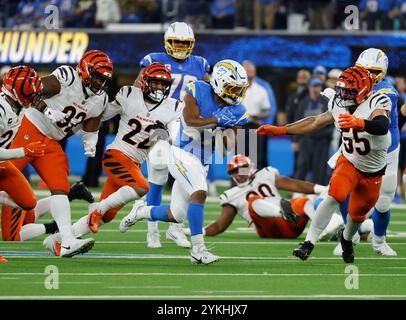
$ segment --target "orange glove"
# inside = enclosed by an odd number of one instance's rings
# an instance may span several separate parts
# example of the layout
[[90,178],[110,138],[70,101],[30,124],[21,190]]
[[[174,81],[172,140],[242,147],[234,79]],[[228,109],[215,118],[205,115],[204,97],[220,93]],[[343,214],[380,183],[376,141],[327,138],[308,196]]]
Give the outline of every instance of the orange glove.
[[257,135],[279,136],[283,136],[287,134],[287,127],[285,126],[280,126],[265,125],[261,125],[256,131]]
[[24,152],[27,157],[39,157],[44,155],[45,153],[46,144],[41,143],[43,142],[37,141],[24,146]]
[[364,129],[365,125],[365,123],[364,119],[362,119],[358,118],[353,115],[347,114],[340,114],[339,117],[338,123],[340,128],[345,129]]

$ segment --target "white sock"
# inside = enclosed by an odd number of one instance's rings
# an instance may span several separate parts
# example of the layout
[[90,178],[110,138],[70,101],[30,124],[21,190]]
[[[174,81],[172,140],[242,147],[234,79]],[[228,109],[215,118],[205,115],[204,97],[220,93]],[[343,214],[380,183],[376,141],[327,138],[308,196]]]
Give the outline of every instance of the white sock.
[[158,227],[158,221],[152,221],[148,220],[147,223],[148,229],[148,233],[155,233],[159,232]]
[[313,220],[315,216],[315,212],[314,205],[313,201],[310,201],[310,200],[306,202],[304,206],[304,211],[307,216],[312,220]]
[[262,217],[280,217],[282,216],[280,212],[281,208],[277,205],[263,199],[257,199],[252,202],[252,206],[256,214],[257,214]]
[[357,232],[360,225],[360,223],[356,223],[351,219],[350,215],[348,215],[346,225],[343,234],[343,238],[348,241],[352,240],[353,237],[356,233]]
[[4,191],[0,191],[0,205],[5,205],[14,208],[14,209],[19,208],[20,208],[8,194]]
[[197,235],[191,236],[191,242],[193,247],[199,247],[203,245],[204,247],[204,243],[203,234],[201,234]]
[[36,221],[50,211],[51,201],[51,197],[46,197],[48,198],[44,198],[37,201],[37,204],[35,208],[34,207],[35,217],[35,221]]
[[334,198],[328,195],[320,204],[315,212],[315,216],[311,223],[309,230],[306,237],[306,241],[309,241],[314,244],[328,224],[331,219],[332,215],[339,204]]
[[81,217],[77,222],[75,222],[72,226],[72,230],[75,236],[76,237],[80,237],[84,235],[89,233],[90,231],[88,227],[88,215]]
[[375,243],[383,243],[385,240],[385,236],[376,236],[374,233],[373,239]]
[[331,218],[331,219],[326,228],[325,228],[320,236],[320,238],[322,238],[328,235],[332,236],[334,231],[336,231],[338,226],[343,225],[344,223],[343,219],[341,215],[341,214],[334,213]]
[[[144,219],[151,219],[151,213],[150,215],[151,209],[155,206],[140,206],[139,208],[138,206],[137,216]],[[134,210],[135,210],[133,207],[130,213]],[[155,222],[153,221],[148,221],[148,223],[151,222]],[[148,225],[149,227],[149,224]]]
[[125,205],[130,202],[134,200],[139,199],[140,197],[137,193],[132,187],[128,186],[123,186],[115,192],[110,195],[105,199],[102,200],[99,204],[99,208],[102,214],[103,214],[109,210],[115,208]]
[[373,223],[372,219],[366,219],[360,226],[360,231],[361,233],[372,232],[373,228]]
[[67,195],[53,195],[49,198],[51,198],[50,210],[52,214],[53,218],[56,222],[62,239],[62,242],[66,240],[68,241],[74,239],[74,236],[72,231],[71,220],[71,211],[69,201]]
[[23,225],[20,231],[20,235],[21,241],[26,241],[28,240],[39,236],[45,234],[46,231],[45,227],[46,226],[42,224],[38,224],[30,223],[32,224]]

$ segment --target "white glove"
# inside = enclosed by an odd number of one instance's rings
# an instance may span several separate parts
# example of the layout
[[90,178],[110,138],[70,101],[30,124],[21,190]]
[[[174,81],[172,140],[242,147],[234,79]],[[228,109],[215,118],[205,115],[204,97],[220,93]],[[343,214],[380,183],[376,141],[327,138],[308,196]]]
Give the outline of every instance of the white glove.
[[317,184],[315,184],[314,187],[314,194],[322,194],[324,192],[328,191],[329,187],[330,186],[325,186]]
[[67,114],[62,112],[58,110],[51,109],[50,107],[46,107],[44,111],[43,110],[44,115],[54,123],[59,122],[64,123],[66,122],[65,118],[67,117]]
[[91,158],[95,157],[96,151],[96,147],[98,140],[98,131],[93,132],[89,132],[81,131],[84,148],[85,154],[87,157],[91,157]]
[[335,90],[331,88],[327,88],[321,92],[321,95],[325,97],[329,100],[333,97],[334,97],[335,93]]

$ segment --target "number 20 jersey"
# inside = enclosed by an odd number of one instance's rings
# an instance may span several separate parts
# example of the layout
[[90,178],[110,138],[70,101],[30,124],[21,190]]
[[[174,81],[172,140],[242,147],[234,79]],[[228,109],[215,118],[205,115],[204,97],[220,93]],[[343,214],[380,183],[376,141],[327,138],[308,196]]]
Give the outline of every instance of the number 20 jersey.
[[114,102],[110,103],[102,117],[106,120],[111,118],[117,114],[121,115],[118,132],[114,140],[106,149],[115,149],[120,151],[137,163],[142,164],[147,157],[151,146],[149,141],[149,137],[152,133],[157,120],[167,126],[171,122],[179,118],[182,108],[181,103],[177,100],[170,98],[165,99],[158,107],[149,106],[147,109],[142,90],[133,86],[123,86],[117,94]]
[[[339,107],[335,102],[333,97],[329,102],[328,107],[334,118],[336,128],[342,132],[342,144],[341,151],[344,156],[348,160],[359,170],[363,172],[370,173],[378,172],[386,166],[387,150],[390,144],[390,133],[383,135],[372,135],[363,130],[353,129],[340,129],[338,123],[339,114],[347,114],[350,112],[345,108]],[[389,97],[383,94],[377,93],[371,96],[357,107],[353,115],[362,119],[368,120],[374,111],[379,109],[391,112],[391,101]]]
[[54,123],[39,111],[33,108],[28,108],[25,113],[28,119],[38,128],[41,133],[50,138],[58,141],[62,139],[75,127],[80,124],[85,120],[99,116],[104,110],[108,101],[107,93],[103,93],[99,95],[88,95],[82,83],[81,78],[78,73],[73,67],[67,66],[60,66],[51,73],[59,80],[61,87],[60,92],[52,97],[44,100],[49,108],[61,111],[67,114],[65,123],[58,122]]
[[220,195],[220,202],[221,206],[229,205],[235,208],[238,214],[240,214],[243,219],[250,223],[251,219],[248,210],[248,197],[251,195],[258,195],[263,197],[267,200],[279,205],[281,197],[275,185],[275,177],[279,174],[278,170],[272,167],[266,167],[256,172],[253,177],[251,182],[247,185],[242,187],[238,186],[233,187]]

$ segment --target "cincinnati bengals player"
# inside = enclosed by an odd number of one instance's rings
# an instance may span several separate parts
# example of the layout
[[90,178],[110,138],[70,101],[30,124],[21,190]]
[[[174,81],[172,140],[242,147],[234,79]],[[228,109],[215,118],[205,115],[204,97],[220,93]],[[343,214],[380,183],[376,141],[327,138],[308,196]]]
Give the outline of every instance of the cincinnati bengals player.
[[[164,139],[169,138],[165,126],[178,118],[182,109],[179,101],[168,97],[172,82],[170,70],[161,63],[153,63],[144,69],[141,89],[134,86],[125,86],[117,93],[115,101],[109,104],[103,118],[107,120],[118,114],[121,116],[118,132],[114,141],[107,146],[103,158],[103,167],[107,177],[100,198],[100,202],[89,206],[89,214],[83,217],[72,226],[76,236],[84,235],[90,231],[94,233],[98,232],[100,223],[106,223],[114,219],[120,209],[126,204],[142,197],[149,191],[149,185],[147,179],[142,175],[140,167],[147,157],[150,150],[161,134]],[[55,252],[54,248],[59,239],[57,235],[51,235],[46,240],[51,251]]]
[[[36,198],[28,182],[20,171],[8,160],[29,157],[33,159],[44,155],[46,145],[38,141],[33,142],[21,148],[11,149],[6,149],[18,131],[25,108],[28,108],[31,104],[35,94],[41,90],[42,86],[41,81],[34,69],[24,66],[19,66],[9,70],[4,77],[2,84],[2,89],[0,95],[0,195],[0,204],[5,204],[30,210],[36,206]],[[2,216],[2,231],[11,234],[12,230],[7,227],[8,217]],[[6,263],[8,261],[0,255],[0,262]],[[19,226],[15,223],[15,229]]]
[[[56,69],[51,75],[41,78],[43,86],[41,93],[34,97],[33,103],[38,110],[31,108],[25,113],[21,126],[10,148],[23,147],[32,142],[38,140],[46,144],[45,156],[37,159],[29,158],[13,160],[13,164],[20,170],[24,169],[30,162],[51,191],[51,213],[57,224],[62,237],[61,257],[71,257],[77,254],[86,252],[91,249],[94,244],[94,239],[77,240],[72,232],[70,207],[67,195],[69,191],[69,167],[67,158],[58,142],[71,132],[75,127],[81,124],[83,128],[80,132],[83,138],[85,154],[90,157],[94,157],[101,117],[108,100],[105,91],[112,76],[113,66],[109,57],[103,52],[95,50],[84,53],[75,69],[69,66],[62,66]],[[3,208],[3,212],[12,208]]]
[[317,130],[327,125],[335,123],[337,129],[341,130],[343,147],[330,181],[328,195],[318,207],[315,218],[312,222],[305,242],[293,251],[293,255],[305,260],[310,256],[317,238],[326,226],[335,208],[350,195],[347,223],[344,230],[340,235],[340,241],[343,249],[342,258],[347,263],[352,263],[354,259],[353,245],[351,240],[368,212],[375,204],[379,196],[382,178],[386,168],[387,150],[390,144],[389,131],[390,124],[389,115],[391,108],[390,97],[379,93],[372,94],[373,78],[369,71],[358,66],[346,69],[340,76],[337,83],[335,95],[329,100],[328,111],[318,116],[308,117],[286,126],[280,127],[265,125],[257,129],[258,134],[272,135],[303,134]]
[[[321,194],[327,187],[279,175],[278,170],[272,167],[267,167],[260,170],[255,170],[254,165],[249,157],[239,154],[232,157],[228,165],[228,173],[236,183],[236,186],[224,192],[220,197],[220,203],[222,207],[222,211],[216,221],[205,227],[204,232],[204,236],[215,236],[225,231],[231,224],[237,214],[249,223],[254,223],[257,232],[260,237],[269,238],[296,238],[302,233],[307,223],[309,217],[313,219],[314,213],[313,202],[306,198],[297,198],[290,201],[283,199],[280,195],[278,190],[281,189],[293,192],[298,192],[308,194]],[[184,231],[188,234],[187,229]]]

